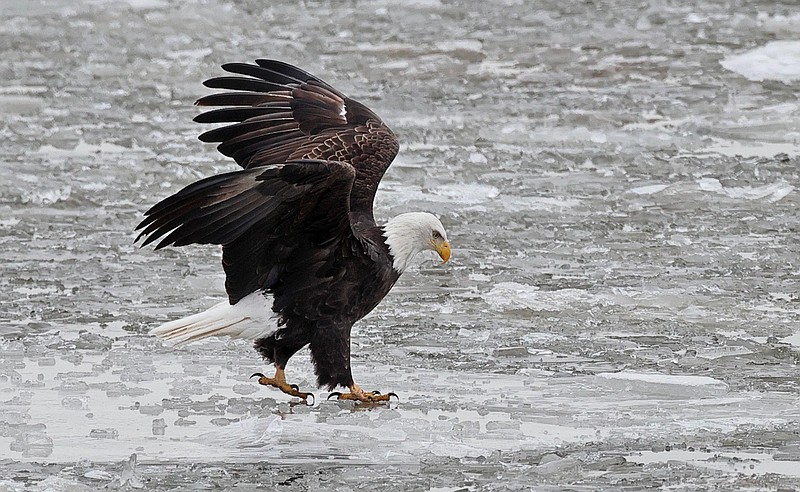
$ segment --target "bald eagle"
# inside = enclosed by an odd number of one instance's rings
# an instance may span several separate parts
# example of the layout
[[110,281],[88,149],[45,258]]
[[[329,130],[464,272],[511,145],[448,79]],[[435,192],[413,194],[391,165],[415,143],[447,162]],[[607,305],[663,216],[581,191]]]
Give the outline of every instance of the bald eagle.
[[433,249],[445,263],[451,255],[446,232],[437,216],[424,212],[400,214],[379,226],[373,216],[373,201],[379,182],[400,148],[395,135],[373,111],[311,74],[281,61],[259,59],[254,63],[232,63],[221,66],[233,76],[216,77],[203,82],[209,88],[226,90],[200,98],[195,105],[223,107],[197,115],[197,123],[226,123],[199,136],[200,141],[219,143],[217,149],[243,169],[199,180],[151,207],[137,228],[143,247],[161,238],[155,248],[193,244],[221,244],[227,300],[201,313],[156,327],[151,333],[180,345],[213,336],[252,339],[257,352],[277,369],[273,378],[256,372],[260,383],[305,400],[311,395],[286,382],[284,370],[290,357],[308,344],[319,387],[347,387],[347,393],[333,393],[340,398],[365,402],[388,401],[390,394],[365,391],[354,382],[351,370],[350,336],[352,325],[373,310],[386,295],[417,253]]

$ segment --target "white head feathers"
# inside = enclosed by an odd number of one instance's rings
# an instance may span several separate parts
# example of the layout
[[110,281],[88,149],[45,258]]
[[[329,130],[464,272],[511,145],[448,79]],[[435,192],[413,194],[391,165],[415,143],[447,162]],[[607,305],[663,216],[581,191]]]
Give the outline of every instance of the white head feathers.
[[383,228],[386,241],[393,259],[393,268],[400,273],[404,272],[415,255],[425,250],[436,251],[445,262],[450,258],[450,248],[444,227],[436,216],[425,212],[413,212],[401,214],[389,220]]

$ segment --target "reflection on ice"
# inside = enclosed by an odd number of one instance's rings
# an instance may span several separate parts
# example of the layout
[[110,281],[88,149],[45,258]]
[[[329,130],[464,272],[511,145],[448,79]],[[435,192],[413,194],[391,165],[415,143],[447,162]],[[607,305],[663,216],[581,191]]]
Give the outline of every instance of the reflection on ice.
[[[258,363],[255,359],[236,361],[227,357],[246,349],[246,344],[236,343],[218,352],[198,351],[208,358],[207,372],[194,369],[195,356],[170,349],[151,353],[145,365],[160,368],[136,378],[149,392],[107,392],[102,388],[118,386],[127,372],[101,363],[107,352],[87,353],[81,362],[65,362],[59,343],[35,352],[55,355],[56,364],[42,368],[26,357],[17,358],[17,377],[4,379],[3,443],[20,458],[44,457],[53,462],[70,462],[79,457],[95,462],[118,461],[133,453],[146,462],[237,460],[269,460],[277,464],[322,459],[328,462],[419,465],[426,455],[458,460],[484,458],[495,452],[565,448],[646,433],[652,441],[669,442],[688,428],[724,431],[755,422],[788,422],[798,416],[792,397],[770,395],[768,405],[746,392],[731,390],[726,383],[710,377],[627,371],[565,378],[548,376],[546,371],[521,370],[515,373],[478,376],[455,371],[377,365],[361,359],[358,365],[365,386],[389,388],[401,395],[401,403],[372,408],[322,399],[313,407],[293,403],[261,387],[249,396],[240,396],[234,389]],[[500,348],[491,355],[505,361],[522,360],[543,365],[591,366],[592,358],[566,357],[523,345]],[[556,460],[554,455],[537,462],[537,473],[556,476],[587,464],[587,457],[575,456]],[[137,364],[130,349],[121,348],[115,356],[126,365]],[[32,394],[26,382],[44,373],[41,388]],[[461,329],[465,340],[486,340],[491,333],[476,335]],[[524,344],[547,343],[548,337],[528,337]],[[173,396],[170,390],[189,384],[193,389]],[[295,371],[309,371],[308,360],[298,361]],[[702,413],[686,412],[686,408],[703,408]],[[661,421],[653,428],[653,418]]]

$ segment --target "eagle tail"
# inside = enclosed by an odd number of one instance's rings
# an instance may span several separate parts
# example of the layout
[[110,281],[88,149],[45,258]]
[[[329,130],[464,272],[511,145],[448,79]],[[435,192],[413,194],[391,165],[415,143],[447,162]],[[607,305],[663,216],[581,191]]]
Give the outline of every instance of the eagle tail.
[[271,310],[271,303],[262,292],[257,291],[245,297],[235,304],[231,305],[228,301],[224,301],[203,312],[174,321],[163,324],[151,330],[151,334],[180,346],[210,337],[226,336],[236,338],[253,340],[266,337],[274,333],[278,328],[277,321]]

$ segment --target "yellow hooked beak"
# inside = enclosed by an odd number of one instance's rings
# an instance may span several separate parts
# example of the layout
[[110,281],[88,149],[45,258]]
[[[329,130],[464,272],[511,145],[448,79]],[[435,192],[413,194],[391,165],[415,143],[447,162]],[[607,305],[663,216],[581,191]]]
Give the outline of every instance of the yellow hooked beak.
[[449,242],[445,241],[439,244],[433,244],[437,252],[442,259],[443,260],[443,264],[447,262],[450,258],[451,254],[451,250]]

